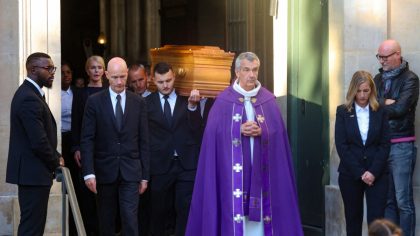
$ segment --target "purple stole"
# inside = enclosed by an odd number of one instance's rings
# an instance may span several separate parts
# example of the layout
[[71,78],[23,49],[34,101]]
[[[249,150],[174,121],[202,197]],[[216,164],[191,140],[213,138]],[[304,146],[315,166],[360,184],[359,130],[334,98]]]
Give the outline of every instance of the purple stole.
[[[268,128],[264,119],[264,112],[261,105],[254,107],[257,122],[262,130],[261,137],[254,137],[253,164],[250,163],[251,158],[249,153],[243,153],[243,149],[250,150],[250,137],[243,138],[240,129],[245,112],[244,111],[243,98],[239,98],[242,104],[233,104],[231,129],[232,143],[232,191],[234,235],[243,235],[243,224],[244,216],[248,215],[250,221],[261,221],[261,205],[263,214],[264,228],[264,232],[265,236],[273,236],[273,230],[271,220],[272,214],[271,209],[269,169],[268,146]],[[251,170],[251,180],[248,179],[249,173],[243,173]],[[252,103],[255,103],[256,98],[251,98]]]

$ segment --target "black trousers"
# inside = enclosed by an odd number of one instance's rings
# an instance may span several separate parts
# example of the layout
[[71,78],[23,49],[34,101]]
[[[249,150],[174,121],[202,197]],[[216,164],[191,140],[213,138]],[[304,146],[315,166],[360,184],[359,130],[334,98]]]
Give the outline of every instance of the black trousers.
[[138,236],[138,220],[139,188],[139,182],[126,182],[122,180],[119,180],[110,184],[97,184],[98,212],[100,231],[100,235],[109,235],[115,236],[116,218],[118,216],[117,209],[119,205],[121,221],[122,235]]
[[51,186],[36,186],[18,185],[18,198],[20,207],[21,217],[18,229],[18,236],[25,236],[29,235],[34,236],[42,236],[44,232],[46,221],[48,205],[49,195]]
[[[189,212],[193,189],[196,170],[184,170],[178,160],[174,160],[168,172],[162,175],[155,175],[151,176],[151,233],[155,236],[165,236],[165,226],[168,220],[167,213],[170,212],[169,206],[171,206],[170,200],[174,202],[176,215],[175,234],[177,236],[184,236]],[[171,193],[175,193],[172,196]]]
[[141,195],[140,194],[139,205],[138,217],[139,229],[139,235],[142,236],[147,236],[149,235],[150,223],[150,185],[148,185],[148,187],[145,192]]
[[367,215],[367,222],[369,224],[376,219],[384,217],[385,208],[386,204],[388,187],[388,175],[386,174],[376,178],[373,186],[368,186],[361,180],[354,180],[354,178],[347,176],[340,175],[339,176],[339,185],[344,205],[347,236],[362,236],[362,230],[364,206],[363,203],[364,195],[366,195]]

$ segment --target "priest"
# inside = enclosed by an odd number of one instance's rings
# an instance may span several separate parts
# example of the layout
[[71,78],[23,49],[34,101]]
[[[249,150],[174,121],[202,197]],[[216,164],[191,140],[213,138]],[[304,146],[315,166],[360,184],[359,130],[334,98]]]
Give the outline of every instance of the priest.
[[273,94],[261,86],[258,77],[260,62],[257,56],[251,52],[246,52],[239,55],[235,62],[236,81],[218,96],[210,112],[205,130],[199,161],[187,228],[186,236],[206,235],[211,236],[241,236],[246,235],[283,236],[288,235],[299,236],[303,235],[300,219],[290,149],[286,131],[281,114]]

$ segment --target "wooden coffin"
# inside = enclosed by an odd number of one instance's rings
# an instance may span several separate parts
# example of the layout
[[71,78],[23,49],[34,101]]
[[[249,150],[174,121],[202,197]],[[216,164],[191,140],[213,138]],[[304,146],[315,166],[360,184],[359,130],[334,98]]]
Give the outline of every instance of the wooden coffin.
[[[162,62],[168,62],[172,67],[176,78],[174,87],[178,93],[185,96],[189,96],[192,89],[198,89],[203,97],[215,97],[223,90],[230,85],[232,60],[233,62],[234,54],[235,53],[225,52],[218,47],[208,46],[169,45],[165,45],[164,47],[151,49],[152,71],[155,64]],[[150,89],[154,91],[156,88],[152,82],[150,85]]]

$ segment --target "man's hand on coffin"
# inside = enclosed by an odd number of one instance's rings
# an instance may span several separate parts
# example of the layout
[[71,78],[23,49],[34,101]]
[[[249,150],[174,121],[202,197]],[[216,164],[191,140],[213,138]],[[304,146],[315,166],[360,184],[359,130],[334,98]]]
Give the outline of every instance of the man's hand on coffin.
[[195,109],[197,107],[197,103],[199,102],[201,98],[200,95],[199,90],[195,89],[193,89],[190,94],[190,97],[188,99],[188,107],[191,109]]

